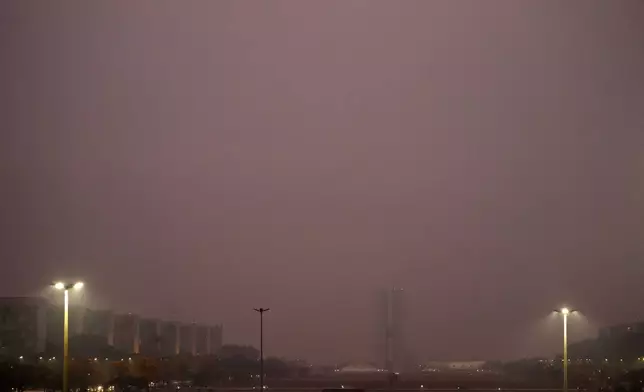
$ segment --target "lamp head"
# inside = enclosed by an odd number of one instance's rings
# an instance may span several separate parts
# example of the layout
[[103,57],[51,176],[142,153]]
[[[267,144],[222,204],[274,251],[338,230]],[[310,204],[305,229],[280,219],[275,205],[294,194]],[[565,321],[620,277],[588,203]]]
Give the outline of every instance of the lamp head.
[[578,312],[576,309],[572,309],[567,307],[562,307],[564,308],[556,309],[555,312],[561,314],[565,316],[571,315]]
[[84,285],[83,282],[77,282],[73,284],[69,284],[62,282],[57,282],[52,286],[56,289],[59,290],[66,290],[75,289],[77,290],[83,288]]

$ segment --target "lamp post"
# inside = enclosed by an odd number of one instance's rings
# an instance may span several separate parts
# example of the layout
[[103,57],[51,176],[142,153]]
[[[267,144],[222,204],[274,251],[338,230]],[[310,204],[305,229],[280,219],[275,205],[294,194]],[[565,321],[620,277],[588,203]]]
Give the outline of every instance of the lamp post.
[[64,317],[63,340],[63,383],[62,392],[68,392],[68,377],[69,355],[69,330],[68,326],[69,324],[68,320],[69,308],[69,289],[75,289],[77,290],[83,288],[83,283],[79,282],[72,284],[67,284],[62,282],[58,282],[53,285],[55,289],[64,291]]
[[563,392],[568,392],[568,340],[567,336],[568,324],[568,316],[576,311],[565,307],[555,311],[563,316]]
[[263,392],[264,388],[264,366],[263,343],[263,314],[271,309],[268,308],[255,308],[254,310],[260,314],[260,392]]

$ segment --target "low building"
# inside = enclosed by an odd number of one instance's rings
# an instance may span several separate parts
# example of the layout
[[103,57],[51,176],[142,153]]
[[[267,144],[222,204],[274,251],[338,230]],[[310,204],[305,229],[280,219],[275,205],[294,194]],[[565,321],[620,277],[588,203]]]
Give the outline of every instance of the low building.
[[362,374],[381,373],[385,371],[384,369],[378,367],[368,363],[353,363],[351,364],[347,364],[337,369],[337,373],[342,374]]
[[486,361],[431,361],[423,365],[422,370],[423,372],[446,371],[474,371],[479,370],[484,368]]

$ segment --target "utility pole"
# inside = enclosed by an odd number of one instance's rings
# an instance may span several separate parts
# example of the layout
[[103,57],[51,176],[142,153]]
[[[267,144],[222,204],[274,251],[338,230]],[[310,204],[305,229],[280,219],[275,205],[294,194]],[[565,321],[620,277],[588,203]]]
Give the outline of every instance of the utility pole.
[[263,344],[263,314],[271,309],[267,308],[255,308],[254,310],[260,314],[260,392],[264,392],[264,365]]

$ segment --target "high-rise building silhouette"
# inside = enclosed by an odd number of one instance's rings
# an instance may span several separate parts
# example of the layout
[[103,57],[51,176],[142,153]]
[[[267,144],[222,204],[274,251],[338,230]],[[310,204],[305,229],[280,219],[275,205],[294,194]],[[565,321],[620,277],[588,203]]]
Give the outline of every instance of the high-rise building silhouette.
[[402,288],[393,288],[380,290],[377,295],[376,310],[376,361],[380,367],[388,371],[402,371],[407,360],[407,352],[405,338],[406,323],[405,325],[406,314],[404,292]]
[[[172,356],[182,353],[197,355],[210,355],[217,354],[222,346],[223,336],[223,325],[181,324],[183,323],[143,317],[133,313],[119,314],[109,310],[88,309],[77,306],[69,306],[69,338],[92,336],[92,341],[112,347],[124,355],[137,354],[148,356]],[[64,314],[63,308],[43,298],[19,297],[0,297],[0,355],[19,356],[56,352],[61,349],[63,344]],[[77,343],[70,343],[70,348],[75,349]]]

